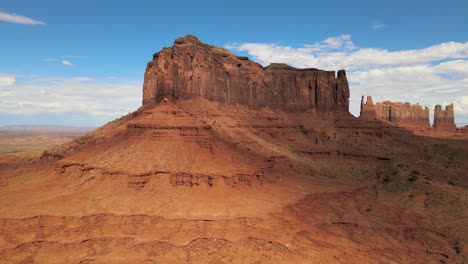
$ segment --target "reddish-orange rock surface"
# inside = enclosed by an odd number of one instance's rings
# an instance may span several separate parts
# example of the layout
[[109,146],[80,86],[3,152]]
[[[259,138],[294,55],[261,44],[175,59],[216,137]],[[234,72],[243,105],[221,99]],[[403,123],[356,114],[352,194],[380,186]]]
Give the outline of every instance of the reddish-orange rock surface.
[[[466,263],[468,234],[466,221],[468,154],[468,135],[450,131],[430,129],[422,136],[388,122],[358,119],[347,112],[348,84],[343,70],[335,78],[334,73],[316,70],[299,70],[276,64],[266,68],[233,55],[224,50],[203,44],[191,36],[177,40],[173,48],[163,49],[149,64],[144,86],[144,105],[137,110],[66,144],[48,150],[39,158],[0,156],[0,263]],[[388,115],[388,120],[404,117]]]
[[445,110],[442,110],[442,106],[440,105],[436,105],[434,109],[434,122],[433,127],[440,130],[455,130],[456,126],[454,120],[454,115],[453,104],[452,104],[445,106]]
[[404,103],[400,102],[392,102],[388,101],[373,103],[371,96],[367,96],[367,101],[364,103],[364,95],[361,100],[361,109],[360,118],[370,120],[379,120],[395,124],[403,127],[407,127],[430,128],[429,117],[429,109],[418,104],[412,105],[408,102]]
[[333,71],[326,71],[315,69],[297,69],[284,64],[272,64],[266,67],[251,61],[246,57],[239,57],[222,48],[211,46],[200,42],[196,37],[189,35],[183,38],[176,39],[173,47],[165,48],[154,54],[152,61],[148,63],[145,75],[143,90],[143,104],[158,101],[164,98],[187,99],[196,96],[201,96],[209,100],[222,102],[239,103],[254,107],[267,106],[290,110],[304,110],[312,108],[328,111],[343,110],[347,111],[349,107],[349,88],[345,70],[340,70],[337,74]]

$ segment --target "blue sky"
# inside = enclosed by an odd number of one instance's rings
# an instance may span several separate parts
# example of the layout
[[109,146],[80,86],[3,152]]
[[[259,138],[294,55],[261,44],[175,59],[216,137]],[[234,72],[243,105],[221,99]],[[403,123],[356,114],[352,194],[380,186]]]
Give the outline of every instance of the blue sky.
[[315,67],[330,70],[347,69],[351,86],[352,102],[351,111],[358,115],[359,99],[362,94],[374,96],[374,101],[385,100],[418,102],[433,109],[434,104],[455,103],[457,125],[468,125],[468,8],[467,1],[353,1],[137,1],[45,1],[1,0],[0,8],[0,125],[31,124],[98,126],[136,109],[140,104],[144,70],[153,53],[172,44],[175,38],[189,34],[197,35],[203,42],[229,48],[233,52],[247,55],[260,63],[283,62],[299,67]]

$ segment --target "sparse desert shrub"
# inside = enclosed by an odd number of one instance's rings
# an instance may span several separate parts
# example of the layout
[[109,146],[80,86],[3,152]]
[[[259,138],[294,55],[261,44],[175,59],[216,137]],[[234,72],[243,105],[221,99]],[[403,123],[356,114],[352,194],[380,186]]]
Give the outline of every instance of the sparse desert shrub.
[[391,181],[388,175],[386,176],[385,176],[382,182],[385,183],[389,183]]
[[420,175],[420,172],[416,170],[412,170],[409,176],[411,176],[408,179],[408,181],[417,181],[419,179],[418,175]]
[[412,181],[410,182],[414,181],[417,181],[419,178],[417,175],[413,174],[412,173],[408,179],[408,181]]

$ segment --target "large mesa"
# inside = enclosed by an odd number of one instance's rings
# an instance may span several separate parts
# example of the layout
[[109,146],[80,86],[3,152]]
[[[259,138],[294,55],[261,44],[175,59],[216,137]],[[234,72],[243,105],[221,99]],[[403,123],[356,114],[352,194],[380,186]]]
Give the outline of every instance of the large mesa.
[[327,71],[315,69],[297,69],[284,64],[272,64],[266,67],[251,61],[246,57],[237,56],[222,48],[201,43],[195,36],[187,35],[186,37],[176,39],[172,47],[164,48],[153,55],[153,60],[148,63],[145,74],[143,89],[143,104],[161,100],[165,98],[176,99],[187,99],[197,96],[216,101],[243,104],[252,107],[259,107],[268,106],[288,110],[299,110],[316,109],[326,111],[348,111],[350,91],[345,71]]

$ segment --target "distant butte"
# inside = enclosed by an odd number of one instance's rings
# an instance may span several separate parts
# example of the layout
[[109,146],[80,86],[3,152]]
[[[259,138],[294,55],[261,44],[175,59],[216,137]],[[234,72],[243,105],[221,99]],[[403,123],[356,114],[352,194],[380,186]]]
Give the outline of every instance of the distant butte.
[[[430,111],[428,107],[423,107],[418,104],[412,105],[408,102],[403,103],[401,102],[396,102],[386,101],[374,103],[371,96],[367,96],[366,102],[363,95],[361,101],[360,119],[365,120],[374,120],[385,121],[383,122],[394,124],[400,127],[415,129],[430,129],[429,116]],[[454,119],[453,103],[445,107],[443,111],[441,105],[436,105],[434,111],[434,117],[433,128],[438,131],[453,131],[457,130]],[[458,132],[463,132],[466,131],[460,128]]]
[[404,127],[425,128],[430,128],[429,117],[429,108],[425,107],[425,108],[418,104],[412,105],[409,103],[395,102],[385,101],[374,104],[371,96],[367,96],[367,101],[364,103],[364,96],[362,96],[360,117],[364,119],[375,119],[399,125]]
[[434,122],[433,126],[435,129],[442,130],[451,130],[456,129],[456,126],[454,120],[454,115],[453,104],[452,104],[445,106],[445,110],[442,110],[442,106],[440,105],[436,105],[434,111]]
[[214,101],[244,104],[253,107],[259,107],[268,106],[288,110],[300,110],[315,109],[327,111],[349,111],[349,87],[345,71],[340,69],[337,74],[333,71],[327,71],[315,69],[297,69],[285,64],[272,64],[266,67],[251,61],[246,57],[237,56],[223,48],[213,46],[202,43],[195,36],[187,35],[186,37],[176,39],[172,47],[164,48],[153,55],[153,60],[148,63],[145,75],[143,89],[143,104],[161,100],[165,98],[176,99],[187,99],[198,96]]

